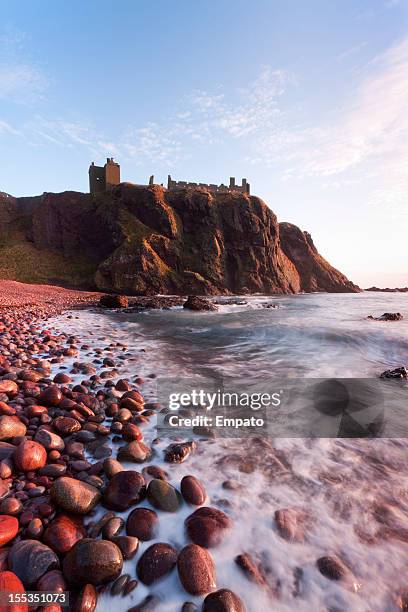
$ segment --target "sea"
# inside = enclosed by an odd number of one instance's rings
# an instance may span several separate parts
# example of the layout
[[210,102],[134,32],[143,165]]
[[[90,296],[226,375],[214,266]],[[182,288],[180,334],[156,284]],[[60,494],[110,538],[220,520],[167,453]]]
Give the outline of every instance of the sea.
[[[170,483],[178,488],[182,477],[191,473],[201,480],[207,491],[206,504],[224,510],[234,523],[219,546],[210,550],[216,564],[217,588],[229,588],[240,596],[249,612],[270,611],[385,612],[399,610],[397,596],[408,587],[408,447],[405,411],[408,407],[408,386],[392,380],[399,401],[390,427],[377,436],[346,437],[303,429],[289,424],[274,437],[273,430],[256,435],[206,437],[196,434],[197,448],[183,464],[165,464],[162,453],[171,440],[161,434],[153,417],[142,433],[155,452],[151,462],[167,470]],[[408,294],[367,292],[356,294],[306,294],[286,296],[241,296],[217,298],[218,312],[192,312],[179,307],[139,312],[102,311],[96,308],[65,313],[51,322],[61,332],[74,334],[92,349],[117,343],[122,346],[120,378],[143,378],[141,389],[146,401],[157,401],[162,380],[224,380],[238,384],[241,389],[274,380],[283,389],[287,381],[355,380],[372,381],[371,397],[376,399],[376,384],[382,371],[408,364]],[[97,611],[127,610],[152,593],[159,599],[157,611],[180,612],[184,602],[191,601],[201,608],[203,598],[190,596],[182,590],[176,570],[150,588],[140,583],[129,596],[114,598],[105,592],[99,599]],[[156,541],[169,542],[179,549],[187,544],[183,521],[195,509],[185,504],[176,514],[159,512],[160,528]],[[302,518],[303,542],[283,540],[276,526],[275,510],[294,507]],[[324,577],[316,567],[317,558],[336,554],[350,569],[349,579],[336,581]],[[248,580],[233,559],[246,552],[262,567],[268,586],[264,588]],[[399,312],[406,316],[402,321],[388,322],[368,320],[367,315],[379,316],[386,312]],[[377,406],[386,424],[390,397],[379,388]],[[136,558],[125,563],[124,571],[135,577],[137,558],[152,542],[141,543]],[[126,469],[141,469],[137,464],[127,464]],[[234,488],[226,488],[225,481],[233,481]],[[125,518],[129,512],[117,513]]]

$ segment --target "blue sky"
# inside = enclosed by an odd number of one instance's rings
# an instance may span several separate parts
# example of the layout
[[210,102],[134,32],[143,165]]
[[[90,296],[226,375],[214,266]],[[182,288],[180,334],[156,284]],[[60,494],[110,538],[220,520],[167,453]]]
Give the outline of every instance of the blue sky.
[[0,0],[0,190],[17,195],[34,195],[44,191],[87,190],[87,171],[90,162],[103,163],[108,155],[121,162],[123,180],[144,184],[152,173],[158,182],[166,182],[168,172],[177,180],[223,182],[231,175],[251,181],[252,193],[263,198],[281,220],[290,221],[309,231],[323,256],[360,285],[408,285],[408,0],[128,0],[14,1]]

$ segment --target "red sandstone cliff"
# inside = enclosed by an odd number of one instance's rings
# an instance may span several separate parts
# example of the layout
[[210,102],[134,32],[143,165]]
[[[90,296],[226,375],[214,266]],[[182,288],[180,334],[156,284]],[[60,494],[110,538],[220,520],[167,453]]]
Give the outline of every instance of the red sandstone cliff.
[[[270,294],[306,291],[359,291],[357,287],[319,255],[309,235],[290,224],[278,224],[276,216],[259,198],[237,193],[211,194],[204,189],[168,191],[158,186],[141,186],[122,184],[111,192],[97,195],[69,192],[26,198],[0,197],[0,231],[5,238],[3,249],[15,248],[16,240],[23,256],[17,271],[6,270],[6,276],[26,281],[34,280],[24,264],[27,248],[31,259],[38,257],[38,267],[46,274],[42,281],[67,282],[63,272],[74,267],[77,274],[68,278],[69,283],[131,294],[174,293],[195,293],[199,294],[257,292]],[[8,266],[0,243],[0,276]],[[57,264],[47,273],[50,258]]]

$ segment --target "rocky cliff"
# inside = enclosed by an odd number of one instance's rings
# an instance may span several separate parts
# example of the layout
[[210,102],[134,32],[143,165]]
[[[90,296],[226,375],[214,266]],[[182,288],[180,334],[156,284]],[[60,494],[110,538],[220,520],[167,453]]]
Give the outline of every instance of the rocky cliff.
[[78,192],[48,193],[32,198],[16,198],[0,193],[0,277],[32,282],[49,282],[133,294],[174,293],[192,293],[203,294],[261,292],[266,294],[308,291],[354,292],[360,290],[319,255],[309,234],[288,223],[278,224],[276,216],[259,198],[237,193],[211,194],[204,189],[168,191],[160,186],[139,186],[123,183],[111,192],[94,196]]

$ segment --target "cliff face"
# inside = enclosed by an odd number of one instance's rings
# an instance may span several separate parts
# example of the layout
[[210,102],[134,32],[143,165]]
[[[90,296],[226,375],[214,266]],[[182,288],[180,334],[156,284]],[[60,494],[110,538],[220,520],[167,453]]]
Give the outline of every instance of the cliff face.
[[[138,186],[124,183],[109,193],[96,195],[68,192],[18,199],[0,195],[0,232],[5,237],[0,247],[0,275],[26,281],[58,282],[132,294],[175,293],[195,293],[199,294],[260,292],[269,294],[305,291],[358,291],[357,287],[331,266],[318,254],[309,235],[289,224],[279,224],[273,212],[258,198],[236,193],[211,194],[204,189],[168,191],[158,186]],[[11,262],[13,248],[20,251],[19,269],[14,269]],[[35,270],[28,263],[37,257]],[[4,253],[8,253],[9,267]]]
[[322,286],[324,291],[331,292],[352,292],[359,291],[359,288],[350,281],[340,272],[331,266],[318,252],[309,233],[301,230],[295,225],[288,223],[279,223],[281,248],[286,255],[294,265],[297,271],[299,278],[301,291],[309,292],[322,291]]

